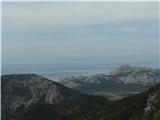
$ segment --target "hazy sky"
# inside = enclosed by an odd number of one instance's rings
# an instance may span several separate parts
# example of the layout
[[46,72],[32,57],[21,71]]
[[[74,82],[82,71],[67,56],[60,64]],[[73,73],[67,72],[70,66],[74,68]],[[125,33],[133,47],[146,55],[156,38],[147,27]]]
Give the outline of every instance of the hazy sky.
[[2,63],[6,64],[11,63],[17,63],[26,64],[30,63],[37,64],[76,62],[86,61],[97,62],[104,61],[110,58],[116,59],[123,58],[127,60],[131,59],[140,60],[148,60],[152,62],[158,63],[159,47],[158,24],[159,20],[158,11],[159,7],[157,2],[25,2],[3,2],[2,7]]

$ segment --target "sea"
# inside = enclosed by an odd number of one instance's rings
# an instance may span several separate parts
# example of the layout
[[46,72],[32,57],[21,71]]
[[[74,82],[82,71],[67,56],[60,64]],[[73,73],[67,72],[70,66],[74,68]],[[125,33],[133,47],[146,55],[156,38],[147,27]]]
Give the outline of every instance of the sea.
[[159,65],[154,63],[125,63],[119,62],[121,63],[90,63],[92,64],[86,63],[69,63],[45,64],[2,64],[1,67],[1,75],[12,74],[28,74],[32,73],[33,74],[37,74],[45,77],[52,80],[57,81],[65,77],[75,76],[86,75],[103,74],[108,74],[114,69],[124,64],[128,64],[136,66],[146,67],[155,68],[159,68]]

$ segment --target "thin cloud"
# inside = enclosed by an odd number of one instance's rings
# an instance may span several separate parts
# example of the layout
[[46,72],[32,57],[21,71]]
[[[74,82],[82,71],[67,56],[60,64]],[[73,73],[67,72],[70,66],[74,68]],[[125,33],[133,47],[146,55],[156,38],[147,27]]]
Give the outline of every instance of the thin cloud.
[[3,3],[2,6],[2,19],[4,20],[4,24],[8,24],[13,25],[9,28],[19,27],[24,28],[22,27],[39,26],[51,26],[56,27],[71,26],[94,25],[107,23],[114,22],[118,22],[131,20],[136,19],[147,19],[158,18],[158,6],[157,2],[132,2],[134,3],[126,2],[96,2],[98,3],[92,2],[78,2],[80,3],[68,2],[29,2],[27,3],[13,3],[9,5],[6,4],[8,3]]
[[25,2],[13,2],[11,3],[3,2],[2,7],[2,59],[7,63],[28,63],[28,61],[35,63],[39,62],[40,63],[46,63],[49,61],[58,62],[62,59],[54,60],[54,58],[61,58],[61,57],[73,59],[76,58],[84,58],[91,57],[95,58],[102,59],[106,57],[115,57],[119,56],[124,57],[130,56],[134,57],[137,55],[148,56],[149,59],[157,60],[158,52],[159,48],[158,43],[158,28],[157,28],[159,20],[158,11],[158,6],[157,2]]

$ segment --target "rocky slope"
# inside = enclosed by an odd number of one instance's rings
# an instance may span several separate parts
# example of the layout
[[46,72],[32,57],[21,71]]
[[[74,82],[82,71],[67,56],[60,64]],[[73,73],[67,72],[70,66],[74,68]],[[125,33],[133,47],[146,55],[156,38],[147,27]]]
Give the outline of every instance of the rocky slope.
[[[28,119],[26,120],[32,119],[34,118],[34,114],[37,117],[37,115],[31,112],[29,111],[36,110],[34,111],[40,110],[40,112],[45,112],[38,115],[39,116],[41,117],[41,114],[42,114],[42,118],[36,118],[39,120],[48,120],[47,117],[50,111],[50,106],[54,106],[61,103],[65,102],[64,106],[67,105],[71,105],[71,107],[76,107],[77,106],[81,103],[85,105],[79,106],[80,107],[85,108],[86,105],[88,100],[92,100],[94,97],[93,95],[93,98],[89,96],[85,95],[82,94],[69,88],[63,86],[57,83],[37,75],[33,74],[23,74],[19,75],[5,75],[1,77],[1,88],[2,116],[1,115],[2,120],[22,120]],[[102,106],[100,105],[99,105],[95,101],[95,105],[97,104],[95,107]],[[104,98],[99,98],[103,100],[104,102]],[[76,104],[74,105],[72,106],[72,104]],[[92,106],[94,109],[94,105]],[[69,113],[72,111],[68,111]],[[81,102],[78,101],[81,100]],[[87,101],[85,102],[82,101]],[[57,110],[60,108],[56,109]]]
[[90,76],[83,76],[66,78],[60,81],[60,83],[68,87],[76,89],[84,92],[97,91],[136,91],[140,92],[145,90],[150,87],[160,82],[160,70],[156,69],[147,68],[143,67],[138,67],[127,65],[123,65],[112,71],[109,75],[103,74],[94,75]]
[[112,71],[111,71],[110,75],[112,75],[120,79],[120,81],[121,81],[125,84],[138,84],[145,85],[159,83],[160,81],[160,69],[155,69],[144,67],[131,66],[127,64],[125,65],[123,65]]

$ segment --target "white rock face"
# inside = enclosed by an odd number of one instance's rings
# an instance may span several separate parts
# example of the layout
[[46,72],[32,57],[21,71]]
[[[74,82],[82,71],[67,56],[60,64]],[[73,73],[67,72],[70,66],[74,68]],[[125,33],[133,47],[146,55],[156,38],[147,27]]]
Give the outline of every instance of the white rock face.
[[160,71],[159,69],[155,69],[143,67],[139,67],[127,65],[123,65],[119,67],[111,72],[110,74],[114,76],[117,76],[123,83],[128,84],[141,84],[145,85],[159,83],[160,81]]
[[[144,111],[145,115],[147,115],[153,112],[154,112],[157,107],[158,106],[156,106],[158,102],[159,104],[160,98],[160,90],[157,91],[153,93],[150,93],[148,96],[146,107],[145,106]],[[159,112],[160,112],[160,111],[159,110]]]
[[110,84],[113,86],[120,86],[120,88],[124,88],[122,87],[125,86],[127,87],[129,85],[134,86],[138,86],[137,89],[139,86],[143,86],[144,88],[147,86],[151,86],[155,84],[160,83],[160,71],[159,69],[155,69],[143,67],[139,67],[127,65],[123,65],[113,70],[109,75],[105,74],[99,74],[87,76],[78,76],[74,77],[74,76],[66,78],[60,81],[60,83],[68,87],[78,89],[83,89],[83,87],[84,85],[86,89],[86,85],[89,89],[89,87],[95,85],[95,87],[92,88],[95,89],[96,89],[96,84],[99,88],[102,86],[104,87],[102,89],[106,88],[105,87],[105,85]]
[[155,108],[153,104],[153,103],[155,99],[156,95],[149,95],[149,98],[148,96],[146,107],[144,108],[145,114],[147,114],[153,111]]

